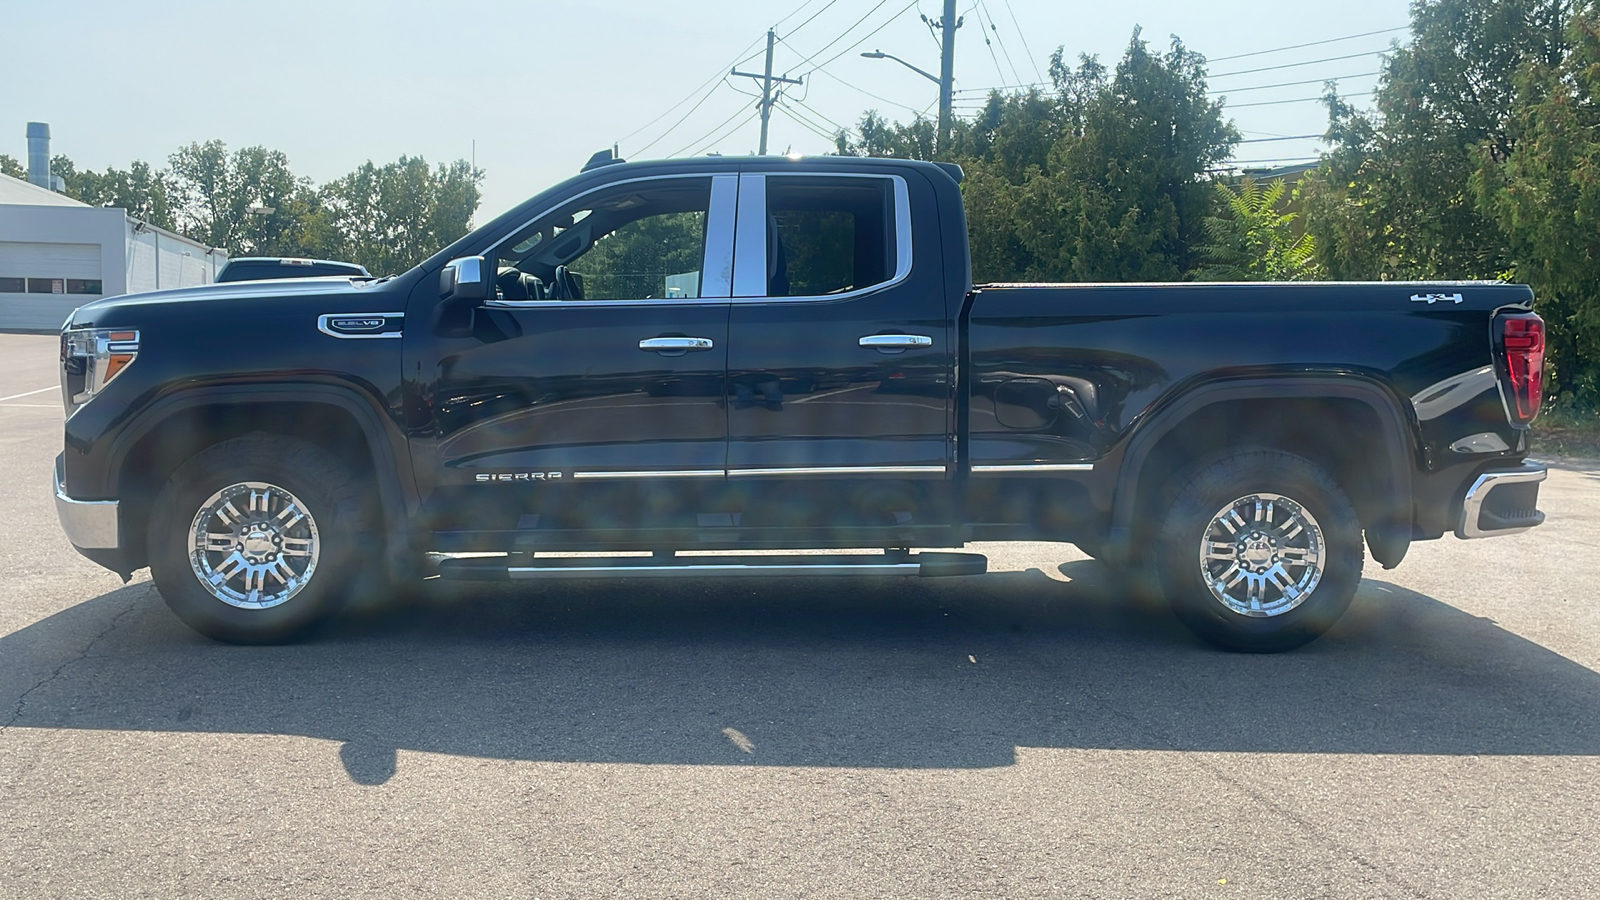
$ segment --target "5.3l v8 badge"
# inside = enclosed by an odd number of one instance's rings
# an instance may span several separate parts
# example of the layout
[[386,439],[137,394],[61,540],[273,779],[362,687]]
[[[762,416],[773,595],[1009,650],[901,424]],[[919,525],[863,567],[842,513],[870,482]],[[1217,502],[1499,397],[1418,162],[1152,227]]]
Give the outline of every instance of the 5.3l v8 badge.
[[1437,302],[1447,302],[1455,304],[1461,303],[1464,299],[1461,293],[1456,293],[1446,294],[1442,293],[1428,293],[1426,294],[1414,294],[1409,298],[1413,302],[1424,302],[1431,305]]

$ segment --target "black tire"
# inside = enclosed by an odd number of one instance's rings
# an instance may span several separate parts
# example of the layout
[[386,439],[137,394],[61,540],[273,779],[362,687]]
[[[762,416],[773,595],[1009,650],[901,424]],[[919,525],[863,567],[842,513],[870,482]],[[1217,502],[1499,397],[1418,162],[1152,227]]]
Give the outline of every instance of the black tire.
[[[213,445],[180,466],[157,496],[149,523],[148,546],[152,579],[170,609],[193,630],[219,641],[244,644],[286,643],[303,637],[340,610],[362,559],[381,567],[383,557],[373,551],[370,504],[361,480],[339,460],[305,441],[257,433]],[[196,567],[205,566],[215,577],[244,564],[230,561],[226,550],[191,555],[191,537],[202,509],[209,509],[220,493],[248,484],[268,485],[280,493],[263,491],[259,516],[251,498],[235,532],[237,553],[244,553],[246,537],[263,556],[251,559],[281,561],[289,579],[268,571],[243,577],[262,581],[256,594],[244,593],[252,582],[224,577],[221,592],[245,584],[229,601],[204,583]],[[209,518],[211,534],[226,542],[214,523],[233,519],[225,509]],[[270,548],[286,538],[299,541],[294,554]],[[280,512],[292,500],[297,508],[285,519],[272,519],[273,502]],[[309,577],[295,578],[295,568],[309,566]],[[296,522],[282,532],[273,522]],[[229,495],[240,502],[254,493]],[[305,521],[292,518],[304,511]]]
[[[1345,612],[1360,582],[1364,558],[1360,521],[1347,497],[1328,473],[1301,457],[1275,450],[1246,450],[1200,466],[1183,480],[1162,522],[1154,544],[1161,587],[1176,615],[1201,638],[1219,647],[1240,652],[1280,652],[1301,646],[1324,634]],[[1261,507],[1265,520],[1222,521],[1229,508],[1255,510],[1258,496],[1269,495]],[[1294,544],[1319,545],[1320,578],[1303,562],[1309,553]],[[1225,585],[1215,594],[1210,581],[1239,577],[1244,587]],[[1202,542],[1220,555],[1209,563],[1202,563]],[[1263,596],[1250,593],[1253,577]],[[1285,520],[1282,527],[1271,524],[1280,514]],[[1291,583],[1284,589],[1269,577]],[[1205,576],[1207,564],[1216,580]]]

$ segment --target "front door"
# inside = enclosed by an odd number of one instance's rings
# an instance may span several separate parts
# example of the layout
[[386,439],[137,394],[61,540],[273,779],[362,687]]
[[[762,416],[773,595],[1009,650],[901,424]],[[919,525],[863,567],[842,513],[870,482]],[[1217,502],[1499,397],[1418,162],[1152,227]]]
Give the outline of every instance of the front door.
[[900,175],[742,175],[729,340],[729,486],[742,504],[744,524],[840,529],[894,526],[902,531],[950,522],[949,485],[954,466],[951,442],[954,363],[939,259],[912,259],[912,247],[938,247],[937,222],[923,222],[914,243],[910,191],[918,187]]
[[736,176],[642,178],[595,188],[536,219],[485,254],[495,271],[495,289],[475,319],[470,338],[431,338],[416,370],[430,403],[432,431],[420,459],[434,458],[424,489],[430,529],[437,532],[519,531],[526,536],[693,526],[705,496],[723,483],[726,460],[725,370]]

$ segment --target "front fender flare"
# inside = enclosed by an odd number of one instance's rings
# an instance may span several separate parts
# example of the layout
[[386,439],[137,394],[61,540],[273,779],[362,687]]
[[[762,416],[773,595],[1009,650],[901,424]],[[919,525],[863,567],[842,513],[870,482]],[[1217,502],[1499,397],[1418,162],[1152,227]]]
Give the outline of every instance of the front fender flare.
[[401,563],[410,547],[409,521],[419,505],[413,478],[407,477],[409,456],[403,439],[380,407],[354,387],[319,382],[281,383],[270,384],[197,386],[162,398],[143,410],[123,428],[108,450],[108,465],[113,481],[107,485],[114,497],[122,493],[121,475],[129,454],[144,439],[172,417],[195,408],[231,403],[333,406],[350,415],[364,435],[371,456],[370,471],[377,491],[392,570]]

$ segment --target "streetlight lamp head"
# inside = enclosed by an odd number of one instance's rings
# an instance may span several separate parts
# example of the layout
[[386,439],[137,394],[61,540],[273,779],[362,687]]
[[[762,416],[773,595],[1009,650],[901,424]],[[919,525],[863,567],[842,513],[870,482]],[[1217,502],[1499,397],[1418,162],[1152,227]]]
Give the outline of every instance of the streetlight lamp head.
[[876,51],[869,52],[863,52],[859,55],[865,58],[878,59],[884,58],[885,54],[880,51]]

